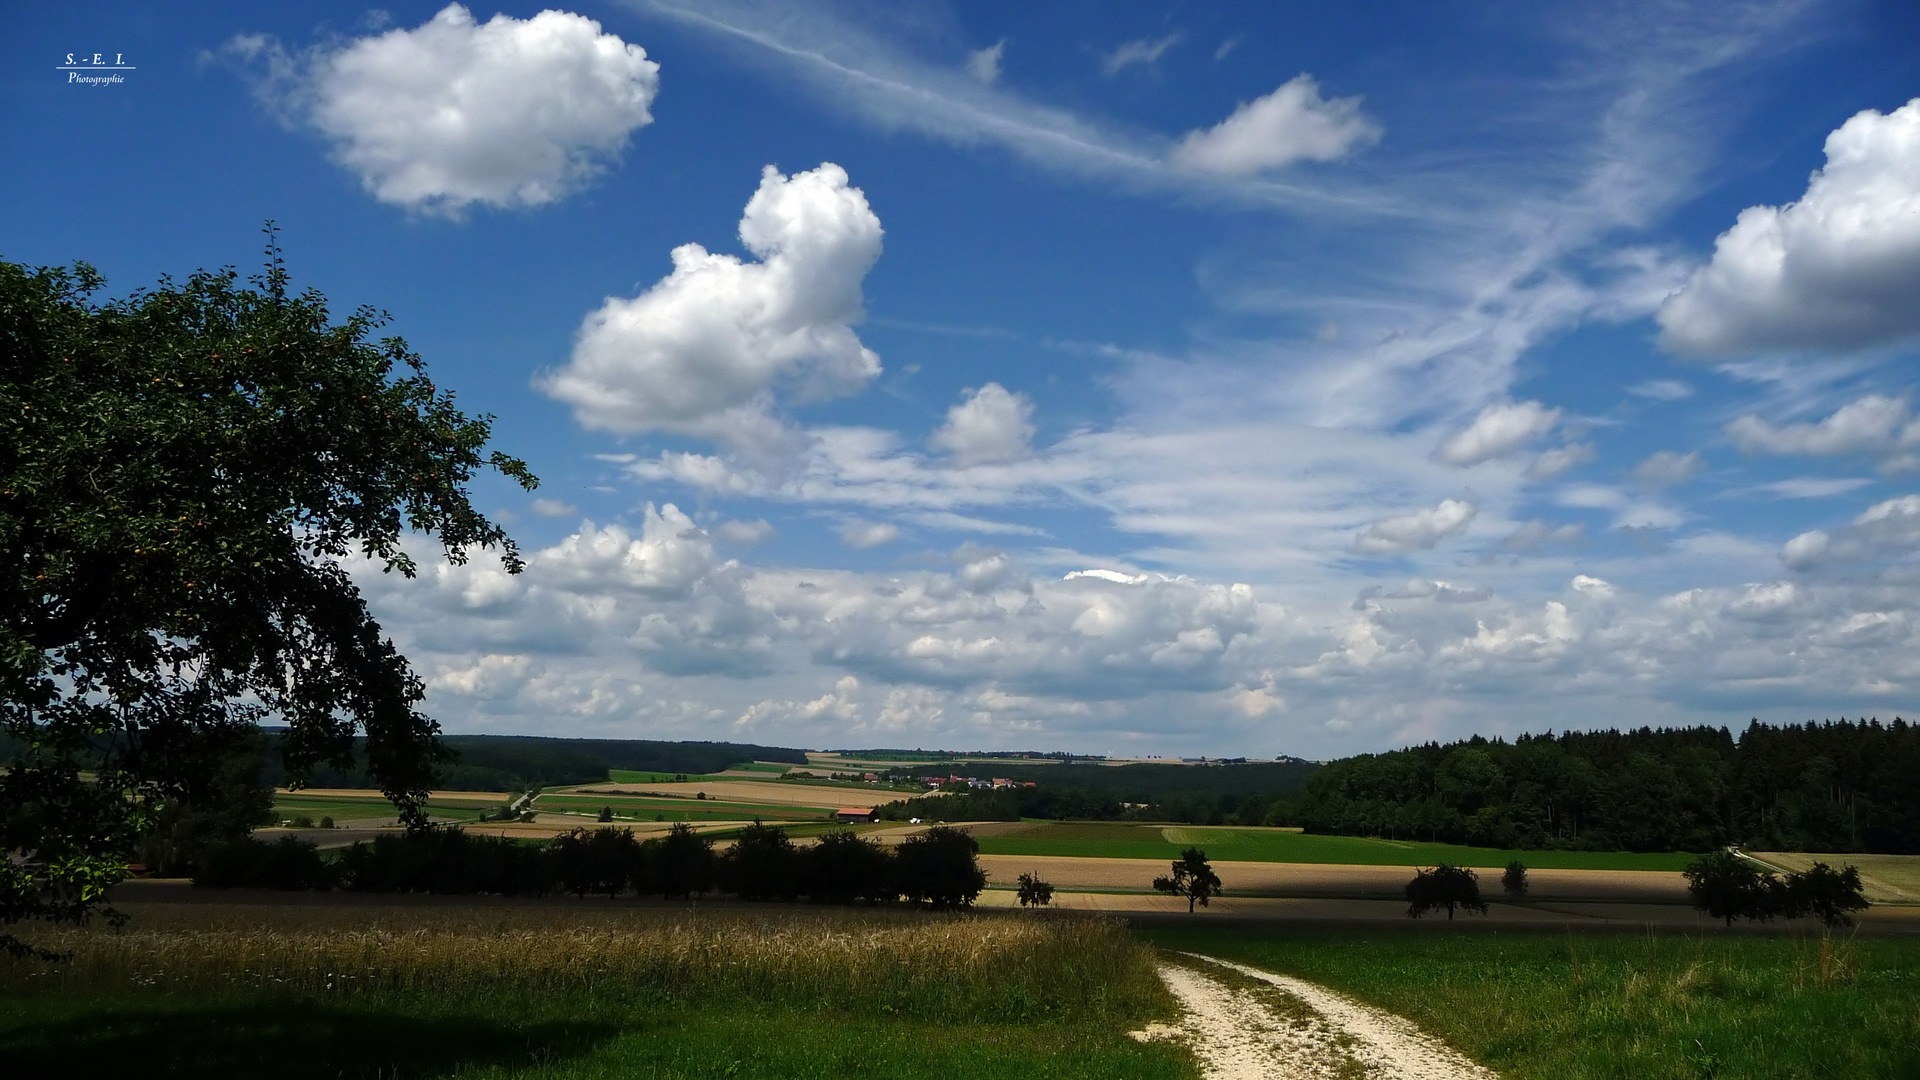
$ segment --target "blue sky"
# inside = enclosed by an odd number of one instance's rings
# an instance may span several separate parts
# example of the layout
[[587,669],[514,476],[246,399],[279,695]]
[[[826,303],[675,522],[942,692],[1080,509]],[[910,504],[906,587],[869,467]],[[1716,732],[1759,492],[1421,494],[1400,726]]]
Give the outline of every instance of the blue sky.
[[[570,8],[78,3],[11,12],[3,43],[0,257],[31,264],[93,262],[116,292],[205,266],[258,264],[263,220],[276,220],[293,274],[346,310],[371,303],[546,481],[535,497],[490,481],[478,493],[532,554],[519,579],[486,564],[362,582],[378,614],[429,684],[428,709],[452,731],[732,739],[800,745],[1015,746],[1131,754],[1338,754],[1479,732],[1913,713],[1920,657],[1920,11],[1901,3],[1119,5],[792,5],[633,1]],[[60,69],[98,54],[130,64],[116,84]]]

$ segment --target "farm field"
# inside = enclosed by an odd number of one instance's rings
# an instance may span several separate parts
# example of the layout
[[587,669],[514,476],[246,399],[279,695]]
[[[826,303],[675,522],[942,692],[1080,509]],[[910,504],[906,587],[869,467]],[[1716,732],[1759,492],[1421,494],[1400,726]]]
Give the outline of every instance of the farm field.
[[444,903],[399,907],[222,904],[134,905],[135,921],[128,933],[68,932],[45,943],[76,953],[68,967],[0,959],[0,1055],[18,1075],[285,1078],[354,1076],[784,1078],[938,1076],[965,1079],[1025,1075],[1092,1080],[1196,1080],[1192,1057],[1177,1045],[1141,1045],[1124,1033],[1172,1013],[1172,1002],[1152,970],[1153,954],[1112,921],[799,910],[717,912],[590,902],[521,905]]
[[610,807],[616,816],[638,817],[650,820],[661,814],[661,820],[736,820],[760,817],[770,821],[815,819],[827,811],[827,807],[780,806],[761,803],[739,803],[683,798],[648,798],[608,794],[592,795],[543,795],[535,801],[535,809],[540,812],[564,812],[593,814],[603,807]]
[[1792,871],[1806,871],[1815,861],[1824,862],[1837,869],[1846,865],[1853,865],[1860,871],[1863,889],[1868,899],[1876,903],[1903,904],[1920,904],[1920,856],[1909,855],[1839,854],[1819,854],[1768,852],[1752,852],[1753,856],[1767,863]]
[[[1226,861],[1210,860],[1230,895],[1316,897],[1401,897],[1412,870],[1407,866]],[[1153,878],[1167,873],[1169,860],[1097,858],[1093,857],[981,855],[980,862],[994,884],[1014,883],[1021,873],[1032,873],[1062,889],[1134,892],[1150,891]],[[1529,871],[1532,898],[1686,904],[1685,879],[1673,871],[1608,871],[1543,869]],[[1499,895],[1498,867],[1479,868],[1483,893]]]
[[[296,792],[276,791],[273,803],[275,812],[281,816],[305,815],[316,820],[323,816],[333,817],[337,821],[362,820],[396,820],[396,814],[391,803],[375,791],[347,794],[338,789],[304,790]],[[503,807],[509,799],[505,794],[457,793],[441,793],[431,794],[428,805],[431,816],[444,820],[473,820],[483,812]]]
[[1373,931],[1266,931],[1237,928],[1141,931],[1141,937],[1160,946],[1218,956],[1316,982],[1404,1016],[1509,1080],[1693,1080],[1704,1077],[1782,1080],[1807,1077],[1902,1078],[1920,1074],[1920,939],[1837,936],[1831,943],[1823,977],[1819,936],[1569,934],[1515,929],[1470,934],[1388,929]]
[[906,798],[909,794],[873,785],[835,785],[772,780],[732,779],[647,783],[643,792],[615,784],[585,785],[573,789],[567,794],[600,798],[612,794],[625,793],[632,797],[656,794],[693,800],[697,794],[704,793],[708,799],[736,805],[799,806],[823,811],[851,805],[869,806]]
[[978,834],[982,854],[1173,860],[1186,846],[1200,846],[1213,861],[1367,865],[1374,866],[1431,866],[1442,861],[1464,866],[1503,867],[1515,858],[1533,869],[1679,871],[1696,856],[1684,853],[1583,852],[1571,851],[1514,851],[1443,844],[1351,837],[1312,835],[1292,830],[1268,828],[1039,823]]

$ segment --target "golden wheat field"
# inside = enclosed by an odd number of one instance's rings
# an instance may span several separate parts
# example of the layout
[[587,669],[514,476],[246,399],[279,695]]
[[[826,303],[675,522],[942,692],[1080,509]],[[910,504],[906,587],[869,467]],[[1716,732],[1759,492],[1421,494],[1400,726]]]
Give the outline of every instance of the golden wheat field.
[[195,994],[228,989],[266,989],[293,995],[338,996],[370,991],[471,993],[489,988],[568,995],[605,989],[672,996],[828,1002],[850,995],[884,995],[911,1009],[978,1011],[974,997],[1026,984],[1026,992],[1099,1009],[1109,1000],[1155,996],[1148,954],[1117,921],[1067,916],[940,915],[905,912],[706,912],[600,906],[588,901],[579,905],[485,908],[458,906],[387,907],[231,905],[155,905],[141,911],[132,928],[119,934],[103,927],[36,934],[36,944],[73,956],[69,964],[0,963],[0,990],[111,990],[119,987]]

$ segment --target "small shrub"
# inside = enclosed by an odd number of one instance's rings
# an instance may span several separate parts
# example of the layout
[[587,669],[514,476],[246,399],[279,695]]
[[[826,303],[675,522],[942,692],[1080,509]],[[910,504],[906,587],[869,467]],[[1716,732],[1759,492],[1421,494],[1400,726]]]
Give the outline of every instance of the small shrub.
[[331,816],[324,816],[320,819],[318,827],[324,829],[332,829],[336,828],[334,820]]
[[1519,903],[1525,900],[1530,886],[1527,869],[1523,863],[1516,860],[1510,862],[1503,873],[1501,881],[1503,890],[1510,902]]
[[596,821],[602,823],[609,823],[613,821],[613,812],[610,806],[603,806],[600,810]]
[[1018,902],[1024,907],[1031,906],[1040,907],[1050,905],[1054,889],[1051,884],[1029,873],[1024,873],[1018,876]]

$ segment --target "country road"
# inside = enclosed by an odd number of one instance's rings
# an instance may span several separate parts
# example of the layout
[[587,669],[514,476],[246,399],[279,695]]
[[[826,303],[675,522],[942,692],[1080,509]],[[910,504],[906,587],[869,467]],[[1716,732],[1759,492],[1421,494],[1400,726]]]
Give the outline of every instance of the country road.
[[1359,1003],[1313,983],[1197,954],[1175,953],[1160,965],[1160,975],[1183,1006],[1184,1015],[1178,1024],[1155,1024],[1132,1034],[1143,1041],[1170,1039],[1186,1042],[1200,1059],[1207,1080],[1497,1080],[1496,1074],[1476,1064],[1405,1019]]

